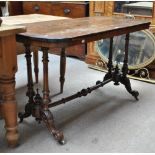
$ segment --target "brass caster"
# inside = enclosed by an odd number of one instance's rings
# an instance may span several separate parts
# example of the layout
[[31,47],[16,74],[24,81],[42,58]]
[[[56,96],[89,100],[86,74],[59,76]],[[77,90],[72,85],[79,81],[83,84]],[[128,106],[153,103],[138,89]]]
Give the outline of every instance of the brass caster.
[[62,145],[66,144],[66,142],[64,139],[59,141],[57,142]]

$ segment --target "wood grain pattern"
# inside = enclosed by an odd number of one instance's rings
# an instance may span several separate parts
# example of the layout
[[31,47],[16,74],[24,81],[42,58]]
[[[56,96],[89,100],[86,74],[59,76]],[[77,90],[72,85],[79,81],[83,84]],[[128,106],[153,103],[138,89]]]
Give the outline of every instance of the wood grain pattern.
[[[22,37],[26,37],[32,40],[34,39],[35,40],[47,42],[60,42],[79,41],[83,41],[83,43],[91,41],[91,39],[86,37],[90,37],[90,36],[95,34],[98,39],[99,36],[97,35],[102,33],[103,37],[99,38],[104,38],[109,37],[115,35],[120,35],[124,33],[124,31],[127,33],[149,28],[150,22],[146,21],[136,20],[127,19],[114,17],[103,17],[99,16],[97,17],[88,17],[73,19],[67,19],[59,20],[59,22],[54,21],[42,22],[28,24],[24,24],[27,26],[27,32],[21,34],[17,36]],[[84,41],[81,39],[85,38],[85,40]],[[114,33],[116,34],[111,34]]]
[[112,16],[114,8],[114,2],[108,1],[105,3],[105,10],[104,15],[108,16]]
[[1,36],[0,41],[0,48],[1,52],[0,63],[0,84],[1,102],[0,110],[5,121],[6,134],[6,138],[10,146],[16,146],[18,143],[18,139],[19,137],[17,127],[17,106],[15,96],[15,74],[17,70],[17,64],[16,47],[16,43],[15,32],[13,28],[13,33],[10,32],[10,36]]
[[[1,38],[0,41],[1,56],[0,59],[0,77],[2,77],[9,76],[13,74],[17,71],[17,67],[16,56],[14,52],[12,51],[16,51],[16,40],[15,35],[10,35],[12,36],[6,36]],[[9,41],[9,45],[8,43]]]
[[103,1],[100,1],[97,3],[92,4],[94,5],[93,10],[94,8],[94,13],[104,13],[105,9],[104,5],[105,5]]

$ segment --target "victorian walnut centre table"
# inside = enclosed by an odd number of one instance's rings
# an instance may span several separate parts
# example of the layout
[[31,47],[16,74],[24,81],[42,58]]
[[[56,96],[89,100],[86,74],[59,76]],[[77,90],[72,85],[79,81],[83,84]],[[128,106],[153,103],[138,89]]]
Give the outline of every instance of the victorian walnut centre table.
[[[53,116],[49,108],[60,105],[76,98],[83,96],[85,96],[100,87],[102,87],[106,84],[113,81],[115,86],[120,84],[118,83],[122,83],[130,94],[135,97],[137,101],[139,93],[131,88],[130,81],[127,76],[128,68],[128,53],[129,39],[130,33],[141,30],[149,28],[150,22],[132,19],[127,19],[120,17],[103,17],[97,16],[95,17],[88,17],[73,19],[64,19],[57,21],[48,21],[33,23],[24,24],[27,28],[27,32],[18,34],[16,36],[16,40],[24,44],[25,48],[26,57],[28,70],[28,88],[27,95],[29,99],[25,107],[25,113],[19,113],[19,117],[22,123],[24,118],[28,117],[32,115],[39,122],[43,121],[47,127],[50,132],[59,143],[64,144],[64,139],[63,132],[59,131],[55,126]],[[66,65],[66,60],[65,49],[70,46],[87,43],[93,41],[95,41],[106,38],[110,38],[109,56],[108,69],[108,73],[104,76],[103,81],[97,81],[95,85],[82,90],[72,95],[54,102],[52,102],[49,96],[48,75],[48,50],[52,48],[62,48],[61,57],[63,60],[61,65],[64,66]],[[43,97],[40,96],[38,90],[36,92],[33,87],[32,71],[31,62],[31,46],[40,47],[43,54]],[[121,70],[118,65],[114,65],[112,60],[113,40],[114,36],[122,35],[126,35],[125,40],[124,62]],[[65,73],[63,69],[62,77],[61,77],[64,81],[64,75]]]

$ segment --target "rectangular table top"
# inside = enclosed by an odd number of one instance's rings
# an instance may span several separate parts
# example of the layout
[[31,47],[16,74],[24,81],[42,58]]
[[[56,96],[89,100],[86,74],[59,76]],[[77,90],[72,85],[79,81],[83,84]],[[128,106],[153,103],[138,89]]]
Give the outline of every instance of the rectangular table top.
[[64,19],[57,21],[49,21],[41,22],[37,23],[25,24],[27,27],[27,32],[20,35],[23,36],[27,37],[30,39],[36,39],[41,41],[54,42],[63,42],[72,41],[78,39],[85,39],[90,36],[96,36],[100,34],[102,34],[101,38],[107,37],[111,37],[117,35],[125,34],[149,28],[150,22],[146,21],[137,20],[121,18],[122,17],[109,17],[98,16],[94,17],[88,17],[72,19]]
[[[149,28],[150,23],[149,21],[145,21],[133,19],[128,19],[121,17],[109,17],[103,16],[87,17],[71,19],[66,18],[61,19],[57,17],[53,20],[49,19],[51,17],[50,16],[46,18],[48,20],[29,20],[30,16],[35,16],[33,15],[23,15],[22,18],[17,16],[12,17],[14,16],[8,18],[4,17],[4,24],[18,24],[23,25],[27,27],[27,31],[28,32],[17,35],[17,40],[21,41],[27,39],[34,41],[38,41],[50,43],[62,43],[76,42],[80,43],[80,42],[84,43],[97,40],[111,37],[115,36],[129,33]],[[23,19],[25,21],[20,22],[19,18]],[[44,15],[42,16],[46,16],[48,15]]]

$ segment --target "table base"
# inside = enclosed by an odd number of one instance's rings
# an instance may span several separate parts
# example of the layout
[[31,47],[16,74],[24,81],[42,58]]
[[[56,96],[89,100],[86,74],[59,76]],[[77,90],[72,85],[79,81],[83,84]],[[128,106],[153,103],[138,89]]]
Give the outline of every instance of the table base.
[[[112,81],[113,81],[116,86],[120,84],[120,83],[124,85],[127,91],[137,100],[138,100],[138,95],[139,95],[138,91],[132,90],[129,78],[127,77],[128,67],[128,54],[129,38],[129,34],[126,34],[125,51],[123,66],[121,72],[118,66],[118,63],[114,68],[112,62],[113,38],[114,37],[110,38],[109,57],[108,66],[107,64],[108,69],[108,73],[104,76],[103,81],[97,81],[95,85],[86,89],[82,89],[81,91],[74,94],[65,98],[59,100],[55,102],[51,102],[49,95],[48,73],[48,48],[46,47],[42,47],[43,55],[43,98],[40,96],[39,91],[35,92],[33,87],[32,72],[31,57],[30,44],[25,44],[26,54],[27,66],[28,70],[27,75],[28,73],[28,90],[26,95],[27,95],[29,99],[28,102],[25,107],[25,113],[19,113],[20,122],[22,122],[24,118],[28,117],[32,115],[39,123],[42,121],[44,122],[46,126],[49,131],[60,144],[64,144],[65,142],[63,132],[58,130],[55,126],[53,116],[49,108],[60,105],[77,98],[79,97],[86,96],[93,91],[99,88]],[[65,59],[65,50],[63,47],[62,52],[62,58],[64,57]],[[64,81],[65,72],[64,72],[60,74],[63,76],[60,79]],[[62,93],[62,88],[61,91]]]
[[50,108],[63,104],[77,98],[84,96],[86,96],[93,91],[99,88],[112,81],[114,82],[114,85],[118,85],[121,83],[125,86],[126,90],[137,100],[138,100],[138,95],[139,95],[138,91],[136,91],[132,90],[131,86],[130,81],[127,77],[123,77],[123,74],[120,73],[117,65],[116,67],[112,73],[112,74],[107,73],[105,76],[103,81],[97,81],[95,85],[86,89],[82,89],[82,90],[72,95],[62,99],[55,102],[48,103],[48,107],[46,109],[42,108],[44,107],[43,99],[40,95],[37,89],[37,92],[34,98],[34,102],[30,103],[32,104],[27,104],[25,108],[25,113],[19,113],[20,122],[22,122],[24,118],[29,117],[31,114],[34,118],[35,116],[36,122],[37,120],[39,124],[42,120],[44,122],[46,126],[49,131],[60,144],[64,144],[65,142],[63,134],[63,132],[58,130],[55,126],[55,125],[52,113],[51,112],[49,109]]

